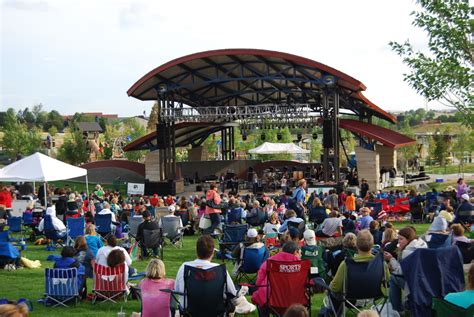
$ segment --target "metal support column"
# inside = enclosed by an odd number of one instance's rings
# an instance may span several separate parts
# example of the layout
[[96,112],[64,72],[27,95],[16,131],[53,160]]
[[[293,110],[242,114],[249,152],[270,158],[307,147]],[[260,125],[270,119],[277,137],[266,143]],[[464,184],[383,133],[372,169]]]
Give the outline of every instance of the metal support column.
[[339,95],[337,91],[330,91],[326,90],[323,94],[322,103],[323,131],[323,156],[322,160],[323,164],[323,173],[324,181],[328,182],[332,181],[338,183],[340,178],[339,165],[339,141],[340,137],[339,130],[339,120],[338,116],[339,112]]

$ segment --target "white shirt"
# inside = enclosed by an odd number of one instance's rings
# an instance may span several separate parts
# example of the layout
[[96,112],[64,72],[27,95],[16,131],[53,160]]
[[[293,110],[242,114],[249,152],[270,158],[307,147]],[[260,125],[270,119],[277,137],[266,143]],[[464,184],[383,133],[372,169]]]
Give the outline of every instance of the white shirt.
[[97,252],[95,259],[97,264],[108,267],[107,262],[107,258],[109,254],[112,250],[117,249],[121,250],[124,254],[125,258],[125,282],[128,282],[129,267],[132,263],[132,261],[127,251],[123,248],[118,246],[114,247],[106,246],[102,246]]
[[343,227],[341,218],[330,217],[332,218],[327,218],[323,221],[322,225],[322,229],[321,229],[323,233],[329,236],[333,236],[337,231],[337,230],[339,227]]
[[[66,233],[66,227],[63,222],[56,217],[54,216],[51,217],[54,229],[61,235],[65,233]],[[38,228],[38,229],[41,233],[44,229],[44,217],[40,222]]]
[[112,222],[116,222],[116,218],[114,213],[109,209],[103,209],[97,214],[102,215],[110,214],[112,215],[111,218]]
[[[183,263],[180,267],[177,273],[175,281],[175,291],[180,292],[184,292],[184,268],[186,265],[189,266],[204,269],[208,269],[219,265],[219,264],[211,262],[207,260],[196,259],[196,260]],[[228,272],[227,273],[227,281],[226,283],[227,287],[227,291],[223,293],[229,293],[235,296],[237,293],[235,286]],[[180,297],[180,304],[183,309],[184,307],[184,299]]]

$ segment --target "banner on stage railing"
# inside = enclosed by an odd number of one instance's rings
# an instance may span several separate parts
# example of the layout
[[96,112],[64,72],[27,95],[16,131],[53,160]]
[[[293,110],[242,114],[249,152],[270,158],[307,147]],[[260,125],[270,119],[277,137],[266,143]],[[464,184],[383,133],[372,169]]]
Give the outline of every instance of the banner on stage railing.
[[130,195],[144,195],[145,185],[146,184],[134,183],[128,183],[127,186],[127,194]]

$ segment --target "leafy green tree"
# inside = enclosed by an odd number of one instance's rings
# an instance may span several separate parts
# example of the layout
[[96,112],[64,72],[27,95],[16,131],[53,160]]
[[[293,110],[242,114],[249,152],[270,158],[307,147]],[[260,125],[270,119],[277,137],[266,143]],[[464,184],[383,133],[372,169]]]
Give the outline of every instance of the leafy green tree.
[[4,129],[3,130],[4,134],[1,143],[2,148],[8,157],[13,158],[17,157],[19,155],[29,155],[41,150],[41,146],[42,142],[40,132],[37,128],[29,128],[27,125],[20,122],[13,108],[9,108],[6,113]]
[[470,157],[471,154],[474,149],[474,138],[473,131],[465,127],[460,127],[456,134],[456,141],[451,149],[454,151],[454,155],[459,159],[460,163],[460,171],[462,172],[464,169],[464,158],[466,155]]
[[446,139],[446,135],[443,133],[438,129],[437,129],[433,137],[434,141],[434,147],[433,156],[436,161],[441,165],[439,166],[445,166],[446,164],[446,159],[448,155],[448,144]]
[[457,108],[461,112],[466,123],[472,127],[474,123],[473,111],[474,97],[472,93],[472,86],[474,74],[472,71],[473,53],[474,52],[471,40],[471,36],[473,29],[471,25],[469,2],[456,0],[417,0],[422,9],[411,13],[414,17],[413,25],[425,30],[428,36],[428,42],[429,54],[420,51],[416,51],[408,40],[404,43],[390,42],[391,48],[402,57],[403,62],[410,68],[410,73],[405,74],[405,81],[419,93],[429,100],[437,100],[445,105]]
[[[406,172],[407,171],[408,163],[409,160],[414,158],[418,153],[416,145],[412,145],[410,146],[406,146],[402,147],[399,149],[397,149],[401,163],[401,170],[405,171]],[[406,121],[403,124],[402,128],[400,129],[400,133],[401,133],[413,139],[415,139],[415,135],[411,128]]]
[[43,127],[46,131],[53,126],[55,126],[58,131],[63,131],[64,127],[64,120],[62,116],[60,115],[58,111],[54,110],[52,110],[48,115],[48,120],[44,125]]
[[54,126],[52,126],[48,131],[48,132],[53,138],[57,133],[58,132],[56,127]]
[[[48,113],[45,111],[40,111],[35,115],[36,121],[36,125],[46,131],[49,129],[45,129],[46,124],[47,126],[48,118]],[[34,111],[33,113],[35,113]]]
[[87,142],[83,138],[82,134],[79,130],[74,132],[70,133],[65,137],[63,145],[59,148],[58,153],[58,159],[69,163],[75,165],[79,165],[88,162],[90,157],[90,151]]
[[149,132],[151,132],[156,130],[156,125],[158,121],[158,104],[159,103],[155,102],[150,113],[149,120],[148,119],[147,130]]
[[[139,124],[138,121],[133,118],[129,118],[123,122],[124,127],[123,131],[124,135],[128,136],[130,140],[127,144],[145,135],[146,131],[145,127]],[[125,155],[126,158],[131,161],[142,161],[148,151],[144,150],[140,151],[136,151],[126,152]]]

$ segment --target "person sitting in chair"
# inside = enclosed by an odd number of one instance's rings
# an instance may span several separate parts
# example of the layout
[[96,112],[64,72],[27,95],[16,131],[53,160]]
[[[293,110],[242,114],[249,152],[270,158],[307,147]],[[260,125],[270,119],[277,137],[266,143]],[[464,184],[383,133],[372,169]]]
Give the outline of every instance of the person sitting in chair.
[[279,233],[284,233],[287,231],[289,222],[298,223],[298,224],[304,221],[302,218],[299,218],[294,210],[289,209],[289,210],[286,211],[285,216],[286,219],[279,229]]
[[81,298],[86,298],[87,291],[85,281],[86,280],[85,273],[85,269],[83,265],[78,261],[74,258],[75,254],[75,249],[71,246],[65,246],[61,252],[61,257],[55,261],[54,268],[77,268],[79,294],[83,297]]
[[[198,238],[196,243],[196,247],[197,259],[193,261],[184,262],[180,267],[177,273],[175,281],[175,291],[183,293],[185,291],[184,286],[184,272],[185,266],[189,266],[204,269],[208,269],[219,265],[211,262],[214,255],[214,241],[210,235],[203,235]],[[227,279],[226,284],[227,288],[225,291],[225,293],[235,297],[237,295],[237,291],[233,282],[228,272],[227,273]],[[181,309],[185,309],[184,305],[184,301],[181,297],[180,302]]]
[[[168,218],[170,217],[179,218],[179,227],[182,228],[183,226],[182,219],[179,217],[175,215],[176,207],[175,205],[172,205],[168,206],[168,215],[162,216]],[[163,227],[161,219],[161,217],[158,225],[160,229],[161,228]]]
[[455,305],[466,309],[473,305],[474,305],[474,264],[471,264],[470,268],[468,272],[468,278],[467,276],[468,285],[465,291],[456,293],[450,293],[445,296],[444,299],[449,302]]
[[325,219],[322,224],[320,230],[316,231],[316,236],[321,237],[332,237],[338,234],[340,235],[342,233],[342,229],[343,227],[341,218],[337,217],[337,212],[331,210],[330,217]]
[[96,258],[97,263],[103,266],[108,266],[108,256],[111,251],[116,250],[120,250],[123,254],[125,263],[127,264],[125,270],[127,278],[129,272],[132,273],[135,271],[130,267],[132,263],[132,260],[128,252],[123,248],[117,245],[117,238],[113,235],[109,235],[107,239],[107,245],[100,248],[97,253]]
[[[54,206],[51,206],[46,209],[46,215],[50,215],[52,220],[52,223],[54,228],[57,232],[59,236],[65,236],[66,234],[66,227],[62,221],[56,217],[56,213],[55,208]],[[44,228],[44,217],[40,222],[38,228],[39,232],[43,232]]]
[[[140,247],[142,251],[142,257],[145,258],[148,256],[147,252],[147,248],[145,247],[144,236],[144,230],[154,230],[159,229],[159,226],[157,222],[153,221],[152,220],[151,214],[150,212],[146,210],[143,214],[144,221],[138,226],[137,231],[137,236],[136,238],[139,243]],[[158,256],[158,252],[157,248],[152,249],[154,256]]]
[[[361,230],[357,235],[356,245],[357,251],[353,258],[355,262],[369,262],[375,257],[371,252],[374,244],[374,240],[372,235],[369,230]],[[339,266],[333,280],[331,281],[330,286],[331,290],[336,293],[340,293],[343,291],[343,287],[346,274],[346,263],[344,260]],[[334,297],[332,301],[335,306],[336,310],[343,302]],[[384,268],[386,279],[388,281],[389,271],[388,267],[384,262]],[[381,285],[382,291],[384,291],[383,285]]]

